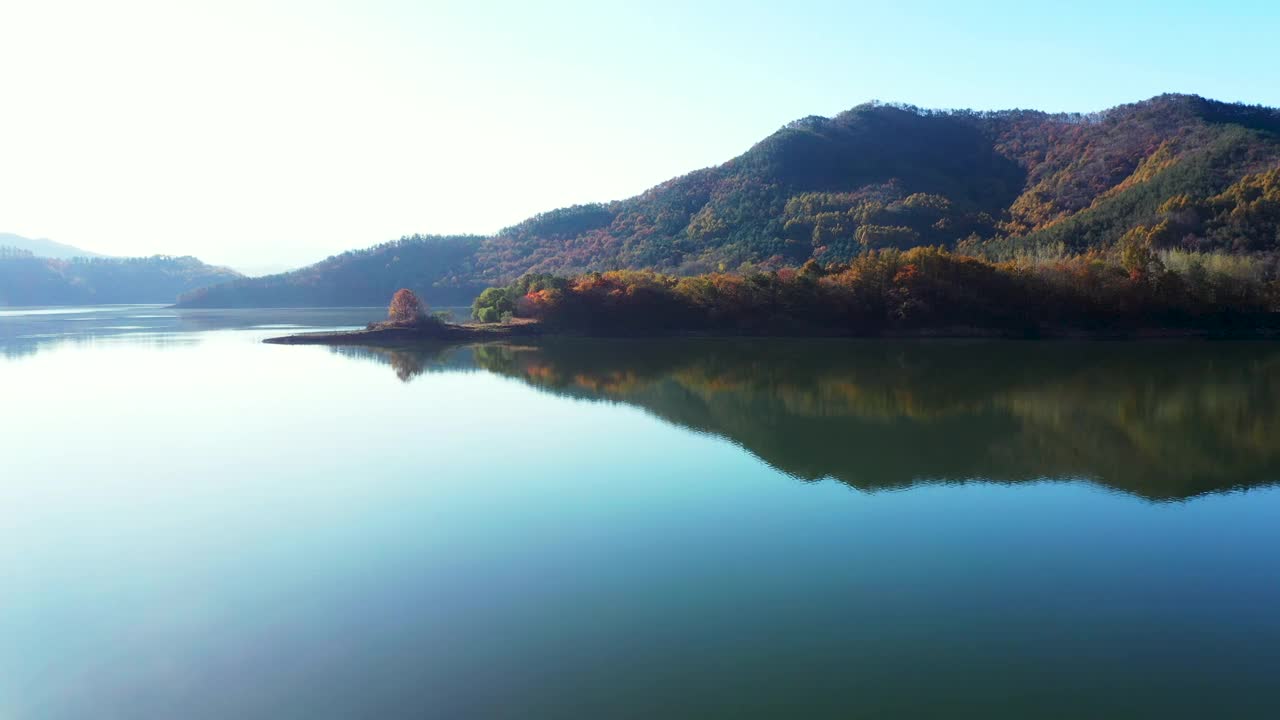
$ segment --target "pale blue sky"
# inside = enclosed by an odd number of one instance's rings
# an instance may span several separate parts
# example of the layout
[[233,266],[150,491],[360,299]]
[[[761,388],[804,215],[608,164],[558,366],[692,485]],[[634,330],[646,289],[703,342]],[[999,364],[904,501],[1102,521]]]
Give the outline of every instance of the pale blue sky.
[[543,209],[628,196],[675,175],[726,160],[792,119],[813,114],[830,115],[873,98],[928,106],[1092,111],[1166,92],[1193,92],[1220,99],[1280,105],[1276,40],[1280,35],[1280,4],[1262,2],[890,3],[829,2],[739,3],[227,1],[204,3],[128,0],[109,3],[48,1],[0,4],[0,92],[5,101],[5,132],[0,135],[0,230],[40,236],[116,254],[187,253],[243,267],[295,265],[413,232],[491,232]]

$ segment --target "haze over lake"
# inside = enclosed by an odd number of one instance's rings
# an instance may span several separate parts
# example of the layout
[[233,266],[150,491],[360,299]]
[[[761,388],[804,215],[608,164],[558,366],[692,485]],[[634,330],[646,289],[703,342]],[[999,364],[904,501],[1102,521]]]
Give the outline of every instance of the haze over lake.
[[1272,343],[1054,343],[803,340],[547,340],[536,343],[384,350],[268,346],[261,339],[299,330],[357,327],[383,314],[379,309],[181,311],[147,306],[0,310],[0,719],[457,717],[1269,717],[1280,704],[1280,487],[1280,345]]

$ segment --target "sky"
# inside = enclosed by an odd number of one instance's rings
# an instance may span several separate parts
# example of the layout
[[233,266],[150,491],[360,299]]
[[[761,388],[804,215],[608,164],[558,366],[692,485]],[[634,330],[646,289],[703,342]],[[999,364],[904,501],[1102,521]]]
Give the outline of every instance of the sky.
[[835,113],[872,99],[946,108],[1094,111],[1172,91],[1280,107],[1275,38],[1280,36],[1280,3],[1269,2],[805,2],[568,2],[397,2],[377,0],[62,1],[0,0],[0,231],[46,238],[113,255],[188,254],[251,272],[284,269],[417,232],[486,234],[557,206],[625,198],[672,177],[730,159],[793,119]]

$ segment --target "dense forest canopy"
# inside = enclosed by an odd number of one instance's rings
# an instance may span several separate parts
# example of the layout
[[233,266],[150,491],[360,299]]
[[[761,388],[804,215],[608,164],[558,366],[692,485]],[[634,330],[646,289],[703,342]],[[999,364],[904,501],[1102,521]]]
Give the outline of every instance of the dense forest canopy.
[[1187,330],[1214,334],[1273,333],[1280,329],[1280,284],[1273,266],[1250,257],[1210,255],[1179,250],[1156,251],[1148,233],[1134,229],[1122,239],[1117,260],[1095,253],[1059,260],[993,262],[936,247],[872,250],[844,262],[821,264],[811,258],[800,269],[676,276],[641,270],[594,272],[572,277],[544,273],[525,275],[505,287],[486,289],[473,304],[473,316],[484,323],[512,316],[535,319],[551,330],[590,335],[628,335],[682,331],[736,334],[871,335],[898,332],[993,334],[1033,337],[1045,334]]
[[182,294],[201,287],[242,277],[233,270],[207,265],[192,257],[102,258],[76,258],[68,260],[37,257],[26,251],[6,251],[0,248],[0,305],[58,305],[83,304],[172,303]]
[[1052,114],[1021,110],[991,112],[926,110],[906,105],[865,104],[830,118],[810,117],[788,124],[735,159],[667,181],[631,199],[552,210],[486,237],[414,236],[359,252],[347,253],[292,273],[234,283],[187,296],[189,305],[381,305],[395,288],[408,287],[436,304],[467,300],[485,286],[502,285],[526,273],[567,273],[644,268],[680,275],[799,266],[808,260],[844,263],[869,251],[933,245],[988,259],[1063,258],[1090,251],[1115,252],[1124,237],[1137,233],[1156,250],[1265,256],[1280,252],[1280,110],[1224,103],[1186,95],[1165,95],[1093,114]]

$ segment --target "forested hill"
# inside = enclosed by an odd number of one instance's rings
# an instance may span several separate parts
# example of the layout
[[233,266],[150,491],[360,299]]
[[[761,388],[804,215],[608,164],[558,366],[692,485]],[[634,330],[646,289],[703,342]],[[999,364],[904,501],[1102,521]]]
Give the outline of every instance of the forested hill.
[[239,273],[226,268],[211,266],[191,257],[107,258],[80,258],[65,260],[37,257],[28,251],[0,246],[0,306],[154,303],[172,303],[182,294],[198,288],[239,278]]
[[410,287],[435,302],[451,302],[524,273],[640,268],[686,273],[798,265],[811,258],[839,263],[868,249],[940,244],[997,260],[1020,256],[1059,256],[1112,247],[1128,232],[1157,248],[1271,254],[1280,250],[1280,111],[1179,95],[1166,95],[1094,114],[1049,114],[1033,111],[935,111],[900,105],[866,104],[830,118],[811,117],[792,122],[730,162],[676,178],[626,200],[552,210],[487,237],[414,237],[339,256],[288,274],[235,282],[187,295],[187,305],[381,305],[397,287]]

